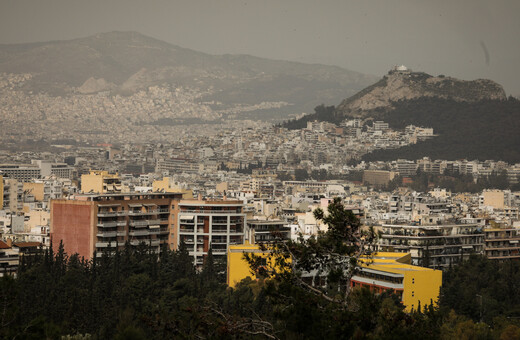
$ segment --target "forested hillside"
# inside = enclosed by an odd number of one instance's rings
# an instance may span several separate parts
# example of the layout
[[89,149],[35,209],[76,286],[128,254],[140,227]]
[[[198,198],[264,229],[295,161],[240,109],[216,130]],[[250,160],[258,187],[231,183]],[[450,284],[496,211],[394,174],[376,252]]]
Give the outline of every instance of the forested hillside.
[[484,160],[491,159],[515,163],[520,161],[520,101],[511,97],[506,101],[483,101],[475,103],[464,103],[434,98],[422,98],[417,100],[397,102],[394,110],[384,113],[383,119],[390,123],[390,127],[401,129],[410,124],[427,127],[433,127],[434,131],[438,136],[430,140],[394,150],[377,150],[367,155],[363,159],[369,161],[375,160],[416,159],[427,156],[433,159],[445,159],[450,160],[463,158]]

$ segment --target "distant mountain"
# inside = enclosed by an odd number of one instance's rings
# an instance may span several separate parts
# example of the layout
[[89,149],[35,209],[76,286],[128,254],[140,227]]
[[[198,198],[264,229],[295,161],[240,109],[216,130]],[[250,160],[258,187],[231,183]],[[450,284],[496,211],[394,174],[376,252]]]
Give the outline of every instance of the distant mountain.
[[245,55],[211,55],[176,46],[135,32],[111,32],[73,40],[13,45],[0,45],[0,73],[31,74],[31,78],[20,85],[20,89],[29,93],[44,93],[54,96],[67,96],[98,93],[109,90],[111,94],[130,95],[140,90],[145,90],[149,87],[167,85],[171,88],[181,87],[194,89],[200,93],[199,100],[207,103],[215,110],[223,110],[240,106],[248,106],[248,110],[237,109],[248,117],[266,119],[283,117],[290,113],[310,112],[315,106],[323,102],[335,102],[355,93],[374,81],[374,77],[332,66],[264,59]]
[[438,137],[402,148],[390,150],[378,150],[364,156],[365,161],[386,160],[394,160],[399,158],[416,159],[426,156],[436,159],[455,159],[466,158],[483,160],[488,159],[502,160],[510,162],[520,162],[520,101],[510,96],[508,100],[502,86],[490,80],[465,81],[443,76],[434,77],[422,72],[413,72],[401,67],[391,71],[380,80],[356,94],[344,100],[336,107],[317,106],[314,113],[297,120],[288,121],[283,125],[289,128],[302,128],[308,121],[317,120],[338,123],[346,119],[360,118],[366,121],[377,119],[387,121],[393,129],[402,129],[409,124],[433,128]]
[[472,81],[465,81],[449,77],[441,76],[435,77],[422,72],[413,72],[402,66],[392,70],[379,81],[356,94],[342,101],[336,108],[336,114],[340,116],[361,117],[374,116],[374,111],[381,112],[394,108],[394,103],[399,101],[419,99],[425,97],[437,98],[470,103],[486,100],[506,100],[506,95],[502,86],[490,80],[480,79]]

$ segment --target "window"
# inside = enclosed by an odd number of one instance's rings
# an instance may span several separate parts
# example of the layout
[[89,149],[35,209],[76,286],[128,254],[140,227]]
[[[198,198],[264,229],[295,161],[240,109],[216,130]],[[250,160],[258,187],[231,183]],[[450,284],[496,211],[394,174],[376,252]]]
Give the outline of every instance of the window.
[[412,291],[412,297],[414,297],[414,291]]
[[414,284],[414,278],[412,278],[412,284]]

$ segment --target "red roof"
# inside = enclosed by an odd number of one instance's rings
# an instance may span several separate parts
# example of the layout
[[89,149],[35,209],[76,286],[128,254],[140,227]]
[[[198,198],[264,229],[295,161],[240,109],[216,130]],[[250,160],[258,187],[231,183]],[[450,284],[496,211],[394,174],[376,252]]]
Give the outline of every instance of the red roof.
[[7,249],[12,248],[8,246],[6,242],[5,244],[5,242],[0,240],[0,249]]

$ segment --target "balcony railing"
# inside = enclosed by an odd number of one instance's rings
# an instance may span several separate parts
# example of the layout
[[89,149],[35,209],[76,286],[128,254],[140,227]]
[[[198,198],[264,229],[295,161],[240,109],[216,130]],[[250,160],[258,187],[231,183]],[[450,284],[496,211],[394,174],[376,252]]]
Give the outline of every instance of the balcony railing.
[[137,227],[143,227],[148,226],[149,222],[150,221],[144,220],[140,220],[136,221],[131,221],[129,222],[130,226]]
[[118,223],[115,221],[111,221],[109,222],[98,222],[97,226],[99,227],[97,228],[112,228],[118,226]]
[[95,245],[96,248],[104,248],[109,247],[114,248],[116,247],[116,243],[114,242],[96,242]]
[[220,228],[213,228],[212,231],[212,233],[227,233],[227,228],[222,229]]
[[131,231],[129,232],[129,236],[145,236],[150,235],[150,231],[148,230],[140,230],[136,231]]
[[97,233],[96,237],[111,238],[118,236],[116,231],[111,231],[109,232],[101,232]]
[[189,209],[187,210],[181,210],[182,213],[192,213],[211,214],[219,214],[238,213],[236,212],[241,213],[241,211],[237,211],[236,209],[230,210],[206,210],[208,209],[200,210]]
[[111,211],[99,211],[97,214],[98,217],[113,217],[120,216],[119,213],[120,212],[115,211],[109,212]]

